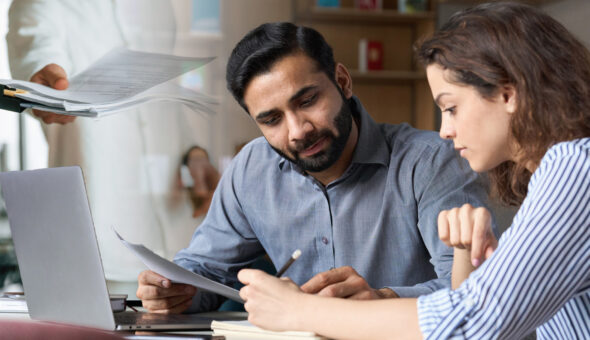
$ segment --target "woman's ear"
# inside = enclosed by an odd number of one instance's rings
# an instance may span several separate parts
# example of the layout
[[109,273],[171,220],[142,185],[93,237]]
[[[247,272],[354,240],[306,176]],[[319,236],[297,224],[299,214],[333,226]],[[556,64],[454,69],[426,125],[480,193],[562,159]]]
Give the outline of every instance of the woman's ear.
[[340,88],[346,99],[350,99],[352,95],[352,80],[350,75],[346,67],[342,63],[337,63],[335,73],[335,78],[336,82]]
[[517,100],[517,93],[515,87],[511,85],[507,85],[502,88],[502,95],[503,103],[505,104],[506,110],[509,114],[511,114],[515,113],[518,105]]

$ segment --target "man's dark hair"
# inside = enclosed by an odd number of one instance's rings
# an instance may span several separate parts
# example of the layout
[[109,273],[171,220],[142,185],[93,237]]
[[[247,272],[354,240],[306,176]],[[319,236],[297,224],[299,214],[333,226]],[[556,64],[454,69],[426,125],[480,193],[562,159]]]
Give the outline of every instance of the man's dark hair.
[[245,88],[254,77],[269,71],[275,63],[287,56],[302,52],[316,62],[318,70],[325,73],[331,81],[335,81],[335,64],[332,49],[326,42],[321,34],[315,30],[307,27],[302,27],[286,22],[262,24],[247,34],[236,46],[231,53],[227,66],[226,75],[227,87],[234,97],[243,108],[248,111],[243,99]]

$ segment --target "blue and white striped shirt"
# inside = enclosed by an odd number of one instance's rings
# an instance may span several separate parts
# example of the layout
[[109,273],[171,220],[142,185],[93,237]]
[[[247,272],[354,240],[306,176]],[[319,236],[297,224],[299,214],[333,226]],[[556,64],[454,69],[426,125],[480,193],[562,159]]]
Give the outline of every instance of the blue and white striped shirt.
[[426,339],[516,339],[521,338],[536,328],[538,339],[590,339],[590,137],[557,144],[549,149],[531,178],[528,189],[528,194],[515,218],[511,227],[504,233],[494,254],[456,290],[445,289],[418,299],[418,314],[421,331]]

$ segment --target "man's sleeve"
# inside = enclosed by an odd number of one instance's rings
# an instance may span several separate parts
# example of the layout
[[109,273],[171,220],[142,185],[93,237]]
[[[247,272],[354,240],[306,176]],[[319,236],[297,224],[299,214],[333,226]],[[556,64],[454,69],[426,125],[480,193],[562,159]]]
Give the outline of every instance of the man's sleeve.
[[444,141],[439,141],[426,148],[416,160],[416,164],[413,181],[415,197],[418,208],[418,228],[424,243],[431,257],[431,261],[438,278],[410,287],[391,287],[401,297],[415,297],[433,292],[440,289],[450,287],[450,283],[453,259],[453,249],[446,246],[438,237],[438,215],[440,211],[462,206],[466,202],[476,207],[485,206],[487,199],[487,180],[472,171],[468,163],[457,155],[453,148],[452,144]]
[[[239,270],[249,265],[265,252],[250,226],[240,204],[239,193],[243,178],[242,174],[246,166],[238,156],[224,173],[216,190],[208,213],[204,221],[196,230],[188,247],[178,252],[174,259],[176,263],[185,268],[228,286],[233,286],[238,282],[237,275]],[[189,312],[208,311],[217,309],[224,299],[214,294],[199,292],[195,297]]]
[[[62,5],[61,1],[19,0],[12,2],[9,12],[9,30],[6,37],[9,62],[12,78],[24,80],[29,80],[32,75],[49,63],[54,63],[63,67],[68,75],[70,62],[64,45],[66,30],[66,25],[59,21],[65,19],[61,17],[59,9]],[[74,27],[70,29],[79,29]]]

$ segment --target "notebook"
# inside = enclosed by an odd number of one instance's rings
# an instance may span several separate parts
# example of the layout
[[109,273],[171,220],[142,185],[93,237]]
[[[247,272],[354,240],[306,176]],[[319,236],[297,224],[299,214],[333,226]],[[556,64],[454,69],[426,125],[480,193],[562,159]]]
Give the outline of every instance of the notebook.
[[213,321],[211,327],[214,331],[213,335],[223,335],[227,340],[238,339],[266,339],[285,340],[289,339],[294,340],[321,340],[328,339],[312,332],[298,331],[283,331],[281,332],[265,330],[253,325],[245,319],[244,321]]
[[210,329],[211,318],[188,314],[174,315],[128,312],[113,313],[110,301],[81,169],[77,166],[36,170],[0,173],[0,185],[4,198],[29,312],[32,319],[67,323],[113,330],[197,330]]

